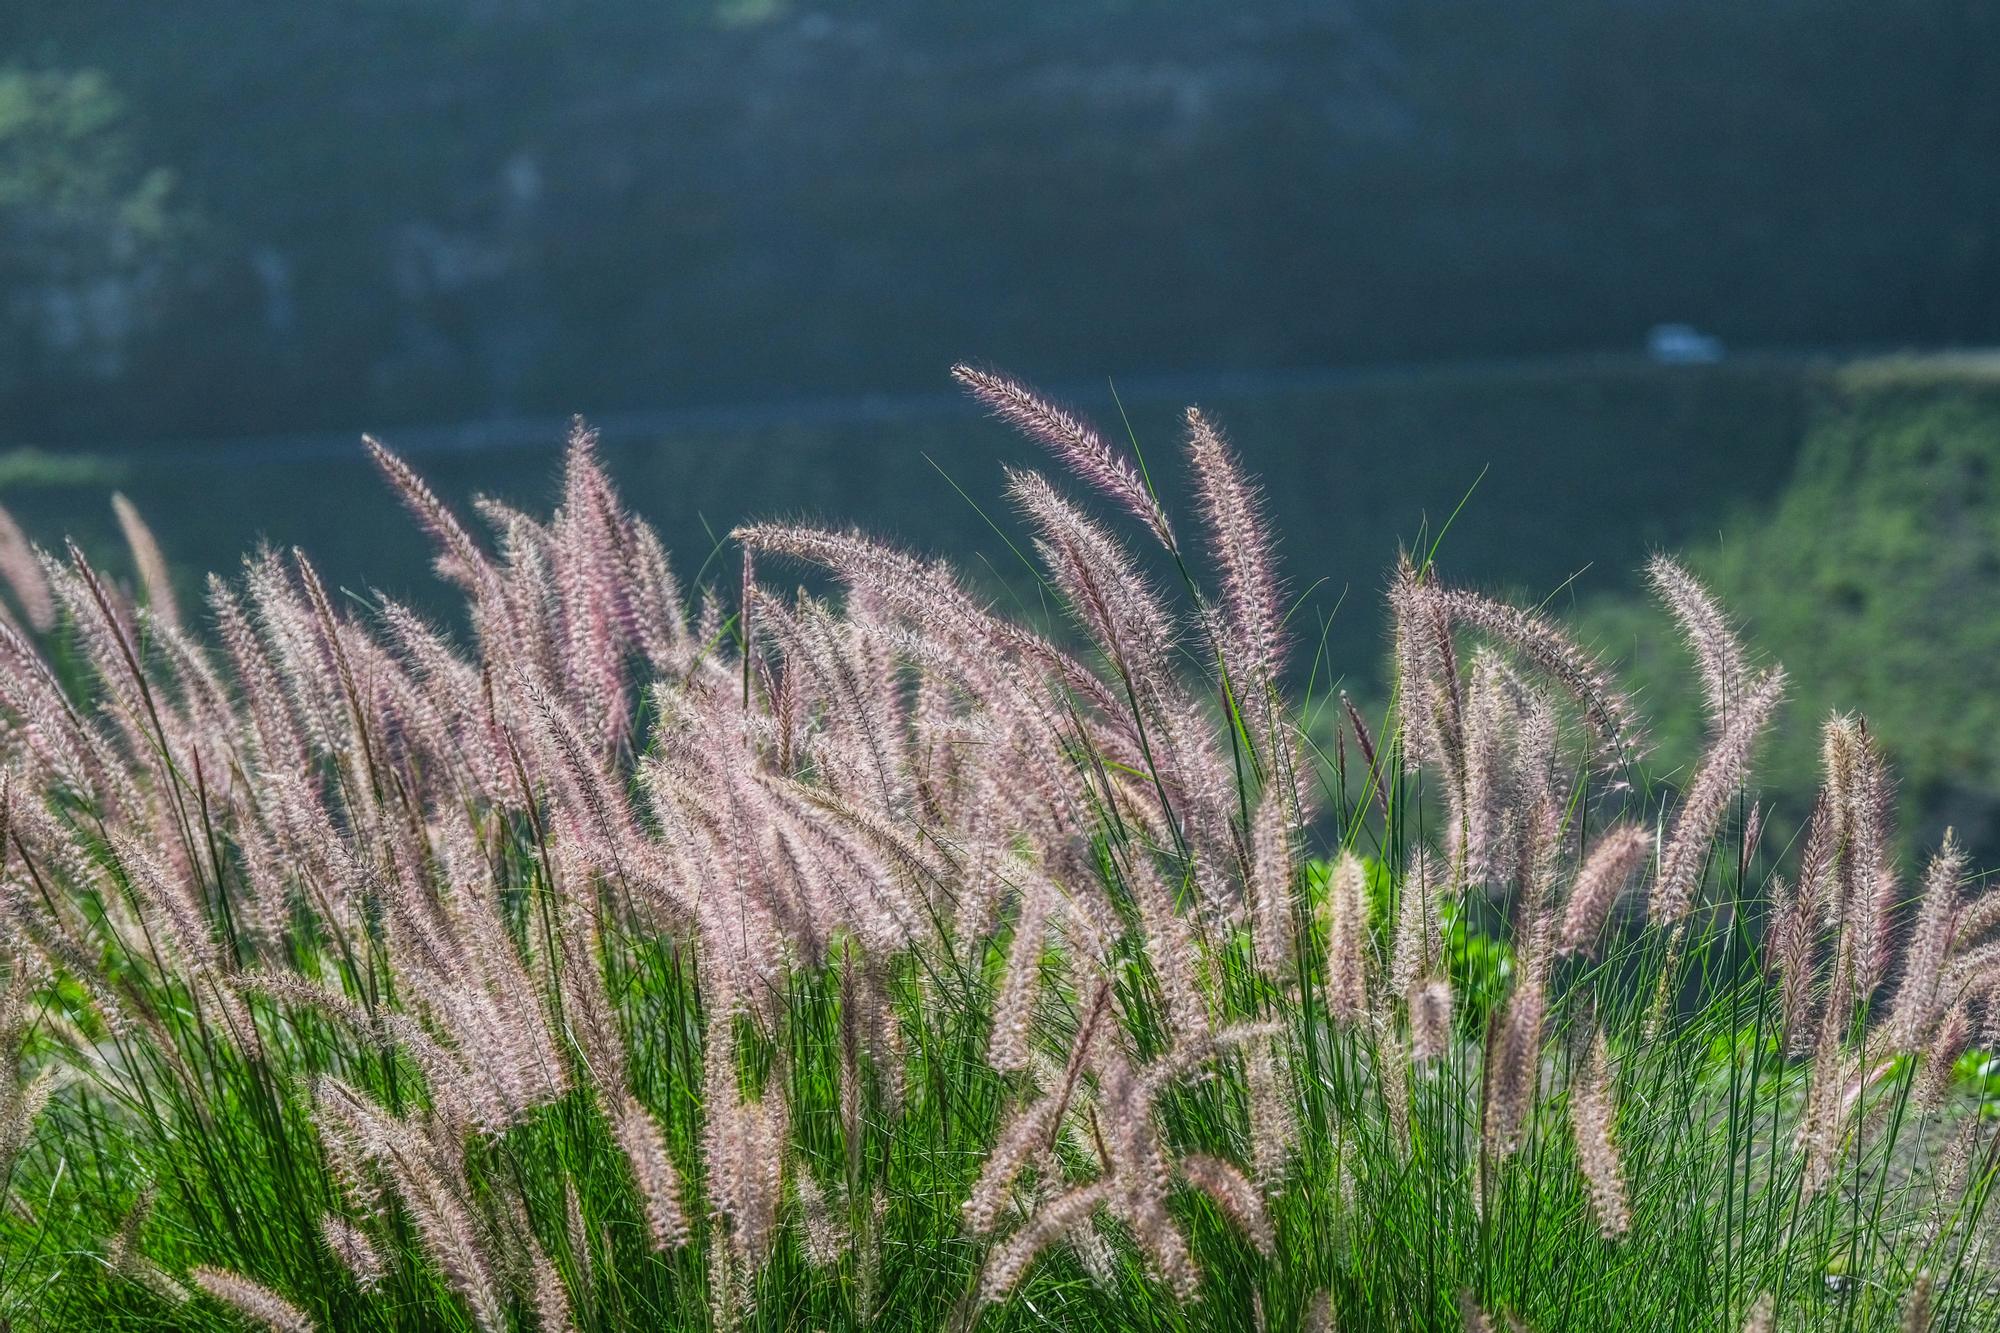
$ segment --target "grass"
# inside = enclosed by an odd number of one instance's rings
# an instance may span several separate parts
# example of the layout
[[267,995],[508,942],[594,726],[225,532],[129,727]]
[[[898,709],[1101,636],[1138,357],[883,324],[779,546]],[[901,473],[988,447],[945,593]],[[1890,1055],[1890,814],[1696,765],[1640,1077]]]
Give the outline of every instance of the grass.
[[[1846,718],[1824,728],[1829,794],[1801,849],[1760,831],[1746,760],[1762,727],[1735,643],[1698,587],[1672,608],[1711,688],[1709,734],[1648,761],[1613,679],[1553,621],[1449,588],[1421,551],[1392,586],[1398,665],[1390,708],[1337,730],[1300,725],[1335,702],[1285,691],[1266,516],[1229,450],[1202,451],[1165,545],[1028,481],[1013,492],[1044,563],[1016,576],[1067,629],[993,616],[945,569],[839,533],[775,524],[738,532],[758,576],[679,593],[584,440],[566,457],[561,508],[547,523],[495,511],[496,542],[475,542],[392,457],[382,461],[471,606],[469,650],[377,595],[329,598],[310,561],[266,555],[210,595],[201,648],[163,581],[129,599],[82,557],[49,568],[62,619],[4,650],[6,1048],[24,1090],[3,1103],[0,1310],[27,1327],[585,1328],[1379,1329],[1734,1329],[1842,1330],[1992,1326],[1989,1201],[2000,1143],[1964,1062],[1993,1005],[1989,901],[1952,851],[1898,865],[1875,738]],[[1583,889],[1622,828],[1641,852],[1595,909]],[[839,604],[774,592],[804,563],[841,585]],[[1114,472],[1105,512],[1156,511],[1151,488]],[[1073,462],[1108,446],[1046,424],[1047,442]],[[374,1259],[336,1253],[325,1218],[364,1234]],[[1416,983],[1453,1000],[1441,1033],[1414,1001]],[[262,1285],[222,1301],[212,1268]],[[1665,868],[1693,864],[1684,908]]]
[[[1903,779],[1903,811],[1918,841],[1934,842],[1947,825],[1981,855],[2000,845],[2000,770],[1981,738],[1994,728],[2000,621],[1989,611],[2000,592],[2000,494],[1992,477],[2000,416],[1991,359],[1969,355],[1858,361],[1817,389],[1790,480],[1770,504],[1745,512],[1689,551],[1691,563],[1742,619],[1759,645],[1780,658],[1813,660],[1816,670],[1798,681],[1789,707],[1797,718],[1820,718],[1836,708],[1859,708],[1873,719]],[[1659,726],[1682,750],[1697,742],[1702,724],[1694,699],[1675,684],[1681,664],[1649,631],[1647,609],[1630,599],[1585,598],[1587,619],[1597,639],[1626,659],[1652,705]],[[1799,800],[1818,778],[1817,737],[1803,725],[1776,737],[1765,772],[1767,785]]]

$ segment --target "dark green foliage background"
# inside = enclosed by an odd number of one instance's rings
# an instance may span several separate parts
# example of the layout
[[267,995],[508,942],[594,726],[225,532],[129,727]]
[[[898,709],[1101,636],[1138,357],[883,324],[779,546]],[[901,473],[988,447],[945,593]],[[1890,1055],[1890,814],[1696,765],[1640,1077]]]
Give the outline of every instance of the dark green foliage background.
[[[1989,168],[2000,117],[2000,14],[1992,4],[1830,0],[1406,4],[1389,0],[1033,0],[995,7],[898,0],[364,0],[301,6],[222,0],[191,7],[110,1],[0,9],[0,68],[98,71],[123,111],[111,132],[139,172],[169,171],[181,234],[110,369],[27,347],[0,369],[0,418],[14,443],[217,435],[934,387],[951,357],[988,357],[1026,376],[1314,366],[1634,347],[1656,321],[1693,320],[1741,347],[1965,344],[2000,337],[2000,178]],[[89,271],[51,278],[84,291]],[[9,296],[43,279],[16,273]]]

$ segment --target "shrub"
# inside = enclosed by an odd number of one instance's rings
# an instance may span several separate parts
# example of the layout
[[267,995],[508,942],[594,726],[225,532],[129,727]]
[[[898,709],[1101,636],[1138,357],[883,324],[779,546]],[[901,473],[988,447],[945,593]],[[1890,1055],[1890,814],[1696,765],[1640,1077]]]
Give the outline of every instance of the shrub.
[[[1836,714],[1822,728],[1826,783],[1797,852],[1763,846],[1747,774],[1785,689],[1691,575],[1664,558],[1649,571],[1698,668],[1709,731],[1677,790],[1651,781],[1642,720],[1609,671],[1553,620],[1450,584],[1413,556],[1391,578],[1397,722],[1374,730],[1351,708],[1329,756],[1316,752],[1282,683],[1287,612],[1257,491],[1199,411],[1186,418],[1199,524],[1168,515],[1142,470],[1082,422],[999,375],[961,370],[974,394],[1048,446],[1142,544],[1035,472],[1010,479],[1066,633],[996,616],[955,572],[856,533],[774,524],[741,529],[741,589],[685,594],[652,531],[624,510],[580,427],[551,520],[481,503],[495,540],[482,544],[395,455],[369,444],[466,600],[470,649],[388,598],[335,596],[304,555],[261,552],[208,592],[209,644],[182,618],[144,522],[122,506],[145,596],[126,595],[80,552],[34,560],[8,523],[0,557],[28,627],[0,629],[7,1052],[20,1077],[0,1104],[0,1298],[53,1326],[566,1327],[1972,1328],[1994,1318],[1984,1216],[2000,1141],[1953,1073],[2000,1019],[2000,897],[1977,897],[1949,837],[1912,888],[1893,861],[1891,780],[1865,721]],[[766,583],[781,564],[832,575],[838,602]]]

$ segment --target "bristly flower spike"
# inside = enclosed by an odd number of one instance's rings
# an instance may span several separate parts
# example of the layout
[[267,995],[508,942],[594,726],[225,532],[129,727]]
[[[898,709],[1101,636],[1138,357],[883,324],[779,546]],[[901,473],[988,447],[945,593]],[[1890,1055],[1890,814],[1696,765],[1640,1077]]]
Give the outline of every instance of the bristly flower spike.
[[1204,518],[1221,572],[1230,632],[1225,655],[1234,675],[1236,691],[1260,743],[1269,729],[1271,692],[1276,686],[1285,650],[1281,591],[1276,569],[1275,544],[1264,515],[1262,496],[1242,472],[1241,465],[1217,428],[1194,406],[1186,410],[1190,456]]
[[1080,478],[1149,527],[1167,550],[1178,549],[1166,514],[1133,464],[1113,451],[1096,431],[1073,414],[1045,400],[1015,379],[960,363],[952,368],[953,377],[998,417],[1046,446]]

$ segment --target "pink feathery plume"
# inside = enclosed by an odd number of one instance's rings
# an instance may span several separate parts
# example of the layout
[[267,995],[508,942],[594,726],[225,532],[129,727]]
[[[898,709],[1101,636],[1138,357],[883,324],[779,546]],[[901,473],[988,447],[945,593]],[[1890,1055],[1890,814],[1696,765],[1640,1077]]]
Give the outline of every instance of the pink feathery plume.
[[1822,786],[1807,817],[1797,879],[1799,895],[1812,903],[1814,912],[1821,924],[1828,928],[1837,928],[1843,919],[1845,908],[1836,871],[1837,849],[1836,818],[1828,790]]
[[1437,977],[1420,983],[1412,989],[1409,1000],[1412,1057],[1419,1063],[1429,1063],[1445,1058],[1451,1050],[1453,1019],[1453,995],[1448,978]]
[[155,623],[152,639],[186,720],[181,728],[202,755],[207,780],[225,784],[229,779],[229,756],[235,755],[241,734],[239,713],[207,650],[184,629]]
[[857,752],[857,767],[868,775],[868,783],[887,809],[904,809],[908,798],[907,780],[897,753],[896,738],[902,731],[898,700],[894,700],[858,659],[858,632],[850,617],[837,616],[822,603],[802,595],[795,610],[758,589],[745,600],[744,609],[759,616],[761,632],[783,652],[785,663],[814,685],[825,702],[821,746],[838,744]]
[[498,884],[473,824],[460,818],[447,826],[439,896],[456,953],[453,963],[458,986],[481,1015],[487,1036],[483,1064],[500,1087],[510,1121],[565,1092],[569,1082],[567,1066],[560,1056],[537,981],[517,949],[505,923]]
[[1133,1069],[1123,1053],[1109,1043],[1100,1044],[1097,1054],[1100,1093],[1105,1113],[1101,1121],[1115,1190],[1108,1202],[1114,1213],[1128,1224],[1135,1241],[1179,1300],[1191,1299],[1201,1278],[1184,1236],[1168,1209],[1168,1193],[1174,1180],[1154,1117],[1154,1099],[1160,1086],[1160,1078]]
[[1138,908],[1146,951],[1164,995],[1170,1024],[1178,1042],[1200,1042],[1210,1031],[1209,1007],[1199,980],[1199,962],[1194,933],[1187,914],[1177,909],[1172,892],[1150,860],[1141,855],[1133,857],[1127,867],[1126,884]]
[[866,905],[855,902],[838,867],[847,847],[819,835],[812,820],[780,805],[782,812],[767,833],[769,843],[764,859],[775,868],[767,895],[771,910],[802,956],[816,964],[825,962],[830,932],[838,922],[849,921],[864,948],[892,954],[909,942],[895,913],[876,909],[876,894],[868,892]]
[[994,1002],[992,1035],[987,1060],[992,1067],[1004,1073],[1025,1069],[1028,1063],[1034,1001],[1039,990],[1043,955],[1047,942],[1047,931],[1056,890],[1036,875],[1024,884],[1011,940]]
[[1414,773],[1428,762],[1440,771],[1452,799],[1463,802],[1465,742],[1457,658],[1452,638],[1450,613],[1434,580],[1423,573],[1404,555],[1388,591],[1394,631],[1398,710],[1403,730],[1405,769]]
[[1075,1187],[1039,1208],[1027,1224],[998,1247],[988,1259],[980,1289],[981,1304],[993,1304],[1005,1299],[1043,1251],[1073,1230],[1088,1224],[1092,1214],[1106,1202],[1112,1191],[1106,1182],[1097,1182]]
[[2000,923],[2000,891],[1989,890],[1975,892],[1969,896],[1956,920],[1953,933],[1952,948],[1956,950],[1978,943]]
[[889,954],[934,937],[923,890],[946,882],[951,873],[926,848],[864,806],[845,803],[808,784],[761,774],[743,787],[747,834],[766,824],[781,829],[791,850],[802,858],[826,893],[816,931],[841,923],[856,931],[873,950]]
[[1569,893],[1558,942],[1558,957],[1592,950],[1612,910],[1653,846],[1653,835],[1642,827],[1628,824],[1610,830],[1600,838],[1585,859]]
[[1258,488],[1245,477],[1238,460],[1218,430],[1193,406],[1186,413],[1190,455],[1204,519],[1221,568],[1232,639],[1225,654],[1238,676],[1237,685],[1257,733],[1263,734],[1268,724],[1270,693],[1278,680],[1285,651],[1282,596],[1275,563],[1275,546]]
[[1926,1114],[1935,1113],[1944,1103],[1952,1089],[1956,1063],[1970,1045],[1972,1030],[1970,1015],[1964,1004],[1953,1006],[1938,1023],[1927,1048],[1922,1055],[1914,1099],[1917,1109]]
[[479,1238],[479,1230],[462,1198],[467,1193],[462,1156],[446,1150],[412,1123],[391,1115],[359,1091],[331,1076],[321,1076],[314,1085],[315,1115],[325,1137],[328,1132],[390,1177],[426,1251],[467,1306],[480,1333],[501,1333],[507,1326],[501,1296]]
[[185,968],[200,975],[226,970],[227,963],[200,887],[156,855],[136,837],[121,830],[112,834],[111,847],[117,867],[135,901],[139,904],[148,929],[171,947]]
[[634,519],[629,521],[627,540],[622,544],[626,604],[632,619],[631,636],[657,674],[684,675],[696,649],[689,635],[684,598],[658,533],[649,525]]
[[1734,795],[1746,779],[1753,750],[1782,697],[1785,679],[1782,668],[1773,667],[1760,676],[1715,738],[1684,795],[1672,837],[1667,841],[1648,907],[1654,922],[1669,923],[1679,920],[1690,909],[1712,843]]
[[961,1210],[969,1233],[979,1237],[989,1235],[997,1228],[1010,1197],[1010,1188],[1019,1174],[1034,1159],[1048,1150],[1048,1144],[1059,1133],[1064,1102],[1061,1094],[1052,1092],[1019,1110],[1001,1132],[982,1167],[981,1173]]
[[1725,613],[1705,588],[1685,567],[1662,553],[1649,560],[1646,572],[1657,594],[1680,623],[1686,642],[1695,657],[1701,673],[1711,725],[1719,731],[1750,681],[1745,655]]
[[1871,826],[1871,803],[1866,794],[1872,749],[1857,717],[1836,712],[1828,717],[1821,732],[1821,756],[1824,779],[1808,833],[1800,871],[1802,888],[1809,881],[1819,884],[1825,921],[1836,930],[1841,950],[1851,952],[1861,995],[1873,992],[1868,970],[1878,942],[1872,902],[1884,867],[1879,849],[1871,846],[1880,830]]
[[1275,1255],[1275,1232],[1262,1198],[1255,1186],[1232,1164],[1208,1154],[1188,1154],[1177,1163],[1180,1174],[1189,1185],[1205,1194],[1229,1220],[1245,1233],[1259,1253],[1269,1258]]
[[1580,1167],[1588,1184],[1594,1212],[1603,1235],[1608,1239],[1620,1238],[1630,1230],[1631,1218],[1623,1172],[1613,1136],[1616,1114],[1609,1049],[1602,1029],[1596,1030],[1588,1054],[1570,1089],[1570,1116]]
[[228,1306],[239,1315],[275,1333],[313,1333],[314,1327],[307,1315],[267,1287],[235,1273],[207,1266],[197,1266],[189,1270],[188,1276],[195,1286],[216,1302]]
[[1009,469],[1009,494],[1040,533],[1038,542],[1050,558],[1051,571],[1083,627],[1136,687],[1151,687],[1173,677],[1171,658],[1176,638],[1170,615],[1120,542],[1065,499],[1040,473]]
[[53,669],[12,624],[0,624],[0,705],[15,715],[18,728],[8,739],[23,746],[21,757],[40,767],[60,786],[66,786],[76,793],[112,802],[115,808],[132,808],[138,800],[123,761],[91,719],[77,713]]
[[1837,852],[1834,880],[1839,892],[1839,920],[1857,936],[1856,979],[1861,996],[1871,995],[1888,970],[1896,946],[1890,919],[1898,889],[1889,857],[1895,785],[1864,718],[1837,715],[1828,720],[1823,735],[1823,758],[1826,771],[1825,790],[1831,815],[1833,845]]
[[[815,843],[844,864],[843,875],[865,869],[873,893],[889,891],[900,900],[947,881],[953,875],[948,862],[935,843],[928,842],[909,822],[902,795],[903,778],[897,756],[891,752],[885,760],[895,773],[884,800],[871,799],[869,790],[838,790],[830,783],[782,777],[735,757],[714,766],[755,803],[758,799],[776,800],[785,818],[797,820]],[[917,901],[893,909],[900,914],[918,907]]]
[[1484,1137],[1487,1154],[1498,1160],[1519,1150],[1534,1107],[1540,1071],[1542,1033],[1548,998],[1540,977],[1531,969],[1525,972],[1495,1023],[1488,1043],[1485,1079]]
[[1602,766],[1609,772],[1638,758],[1643,750],[1643,737],[1631,699],[1617,687],[1610,671],[1550,619],[1538,613],[1503,603],[1465,589],[1445,588],[1437,594],[1452,621],[1473,627],[1511,646],[1567,690],[1577,700],[1598,737]]
[[1794,1143],[1805,1153],[1800,1189],[1804,1198],[1812,1198],[1827,1186],[1836,1174],[1840,1150],[1845,1137],[1847,1087],[1850,1075],[1859,1067],[1843,1052],[1857,996],[1854,984],[1854,948],[1851,939],[1841,939],[1820,1020],[1805,1098]]
[[7,582],[30,626],[38,632],[46,632],[55,624],[55,606],[42,565],[22,530],[4,507],[0,507],[0,580]]
[[1824,781],[1822,792],[1828,821],[1829,859],[1836,871],[1837,892],[1833,904],[1834,920],[1845,921],[1860,905],[1860,890],[1870,881],[1865,872],[1858,874],[1853,866],[1858,850],[1865,857],[1868,849],[1856,848],[1857,838],[1865,839],[1868,834],[1857,826],[1866,804],[1861,792],[1864,781],[1861,771],[1866,749],[1856,718],[1835,712],[1822,727],[1821,752]]
[[601,754],[586,742],[575,718],[563,704],[535,682],[522,675],[512,683],[529,706],[542,767],[551,780],[557,825],[592,867],[607,875],[627,875],[627,852],[639,837],[630,805]]
[[923,623],[933,636],[959,650],[1001,650],[1008,639],[1007,626],[963,588],[952,569],[940,562],[927,561],[854,530],[842,532],[799,525],[753,524],[734,529],[731,537],[753,552],[821,566],[852,589],[867,589],[902,618]]
[[1142,477],[1129,461],[1115,453],[1095,430],[1067,411],[1045,401],[1016,380],[960,363],[952,368],[954,378],[1001,419],[1046,446],[1078,476],[1149,527],[1169,551],[1176,547],[1166,515]]
[[339,632],[362,693],[362,711],[373,734],[378,763],[401,773],[411,792],[427,789],[430,775],[462,791],[467,787],[467,766],[457,735],[465,698],[439,696],[416,671],[359,624],[342,624]]
[[516,1255],[516,1263],[524,1262],[529,1271],[529,1291],[539,1328],[553,1333],[558,1330],[573,1330],[576,1326],[567,1288],[560,1273],[542,1244],[529,1227],[526,1215],[516,1204],[519,1215],[519,1230],[526,1235],[525,1255]]
[[1558,923],[1551,909],[1558,880],[1562,870],[1563,836],[1563,806],[1553,793],[1545,790],[1519,815],[1518,868],[1515,876],[1520,887],[1515,908],[1522,965],[1546,970],[1551,960]]
[[681,1201],[681,1182],[656,1119],[636,1098],[627,1092],[610,1107],[613,1136],[625,1156],[637,1184],[651,1247],[659,1253],[684,1245],[691,1235]]
[[564,658],[567,637],[554,536],[523,521],[510,528],[510,560],[499,576],[500,590],[495,599],[504,609],[508,654],[519,659],[521,670],[570,697],[575,693],[575,674]]
[[349,800],[372,810],[376,805],[377,766],[385,756],[377,755],[373,737],[383,729],[372,705],[373,692],[365,688],[357,651],[366,637],[339,614],[317,570],[301,548],[292,550],[292,562],[309,611],[306,630],[317,642],[317,653],[330,665],[332,680],[337,686],[334,710],[339,719],[335,750],[346,762],[352,782]]
[[345,705],[334,682],[335,667],[313,611],[299,595],[291,577],[276,554],[266,550],[246,563],[246,588],[258,628],[270,649],[268,661],[281,679],[310,752],[329,756],[339,753],[345,734]]
[[1079,623],[1111,661],[1132,701],[1125,711],[1148,732],[1156,767],[1181,797],[1176,817],[1191,829],[1195,845],[1221,861],[1230,850],[1229,822],[1237,807],[1236,784],[1212,745],[1212,728],[1181,684],[1173,659],[1176,639],[1172,618],[1119,541],[1061,497],[1039,473],[1012,471],[1009,491],[1041,534],[1037,543]]
[[1474,656],[1471,685],[1464,709],[1464,795],[1462,816],[1466,876],[1472,883],[1485,884],[1504,879],[1518,861],[1518,809],[1533,802],[1533,793],[1522,789],[1516,760],[1522,731],[1523,690],[1496,652],[1482,647]]
[[704,1154],[709,1174],[709,1199],[714,1209],[727,1224],[727,1241],[734,1259],[754,1269],[768,1255],[783,1194],[782,1179],[788,1123],[786,1108],[773,1079],[759,1101],[744,1098],[737,1069],[733,1029],[737,1016],[734,1007],[718,1006],[710,1011],[704,1050],[705,1090]]
[[309,762],[306,741],[294,715],[282,679],[264,644],[260,641],[234,590],[214,574],[208,580],[208,603],[249,719],[249,728],[264,769],[303,772]]
[[561,913],[555,942],[558,959],[557,990],[560,996],[562,1025],[581,1056],[586,1075],[585,1085],[608,1112],[630,1088],[625,1043],[604,978],[600,957],[600,939],[595,919],[596,895],[565,845],[558,843],[550,847],[550,864],[558,885]]
[[[1385,822],[1391,817],[1387,787],[1387,776],[1381,768],[1373,735],[1345,689],[1339,692],[1340,702],[1367,767],[1364,782],[1373,792],[1377,808]],[[1336,723],[1336,742],[1341,737]]]
[[[856,682],[856,693],[870,715],[880,720],[877,724],[889,736],[903,738],[899,746],[904,766],[912,762],[908,742],[912,732],[911,708],[913,701],[903,658],[896,640],[898,628],[894,612],[878,597],[863,591],[850,594],[844,607],[845,617],[830,620],[829,628],[840,657],[846,662],[846,674]],[[909,781],[906,775],[898,784],[906,789]]]
[[[32,1140],[36,1123],[55,1092],[59,1069],[47,1066],[18,1084],[12,1083],[0,1094],[0,1177],[10,1177],[17,1158]],[[9,994],[0,997],[0,1056],[18,1068],[29,1019],[22,1001],[28,986],[28,969],[16,961],[8,985]]]
[[[695,854],[676,857],[679,882],[698,897],[694,912],[713,968],[731,973],[730,988],[744,997],[744,1007],[769,1019],[777,999],[777,984],[786,966],[787,949],[796,950],[796,942],[787,937],[771,904],[769,887],[777,878],[753,832],[755,819],[735,792],[726,792],[720,814],[696,828]],[[725,871],[721,884],[706,881],[698,867],[704,861]]]
[[74,624],[97,679],[116,706],[121,724],[142,754],[157,743],[143,699],[143,671],[133,631],[131,606],[102,578],[74,541],[65,543],[69,559],[66,566],[50,558],[44,566],[57,600]]
[[104,580],[72,541],[67,565],[48,558],[44,567],[56,597],[70,619],[108,707],[103,710],[123,735],[124,755],[101,751],[94,775],[115,804],[126,812],[143,812],[153,825],[151,836],[178,856],[190,854],[193,834],[180,808],[168,802],[139,800],[137,779],[150,779],[156,792],[177,781],[170,768],[192,769],[194,745],[182,717],[164,702],[164,691],[149,677],[137,640],[133,609],[120,593]]
[[320,1234],[326,1246],[363,1291],[372,1291],[379,1286],[385,1272],[385,1267],[380,1255],[366,1233],[335,1214],[324,1214],[320,1221]]
[[312,894],[327,888],[334,879],[325,850],[341,840],[301,772],[267,767],[258,776],[258,787],[239,787],[230,794],[249,888],[243,910],[252,934],[275,942],[284,930],[296,888]]
[[1063,687],[1114,725],[1131,726],[1126,704],[1096,674],[1046,640],[998,618],[968,593],[948,566],[920,560],[857,532],[841,533],[799,526],[753,525],[735,530],[736,540],[760,552],[822,565],[853,589],[866,589],[899,619],[920,627],[949,651],[934,655],[927,665],[959,674],[969,684],[976,680],[1001,686],[1017,701],[1036,695],[1023,671],[1054,673]]
[[559,658],[569,676],[575,702],[583,709],[600,744],[612,750],[622,741],[627,719],[624,660],[627,624],[621,543],[624,522],[613,491],[597,460],[597,435],[578,418],[573,424],[566,456],[563,504],[554,527],[553,549],[567,649]]
[[1565,804],[1570,785],[1559,769],[1558,750],[1560,722],[1555,704],[1547,692],[1509,670],[1504,675],[1514,695],[1519,718],[1513,748],[1514,784],[1523,803],[1549,803],[1559,806]]
[[808,1264],[815,1270],[831,1269],[849,1249],[852,1239],[842,1220],[836,1218],[825,1191],[802,1160],[797,1171],[794,1192],[798,1206],[803,1243],[801,1247]]
[[363,435],[363,445],[401,499],[441,550],[435,565],[440,576],[476,594],[490,574],[487,558],[456,518],[409,465],[372,436]]
[[1444,890],[1438,872],[1439,858],[1424,848],[1413,850],[1398,895],[1397,926],[1393,937],[1388,982],[1390,991],[1405,995],[1419,977],[1430,971],[1442,952],[1442,897]]
[[1289,1064],[1283,1060],[1276,1034],[1252,1042],[1243,1056],[1253,1173],[1258,1188],[1269,1197],[1277,1196],[1286,1171],[1299,1148],[1300,1128],[1293,1106],[1292,1091],[1288,1076]]
[[480,670],[460,656],[442,634],[406,607],[388,597],[378,597],[381,617],[391,642],[399,648],[415,690],[446,727],[457,763],[451,767],[454,782],[470,781],[472,788],[490,796],[510,790],[511,776],[505,758],[486,723],[481,706],[484,688]]
[[1802,885],[1795,891],[1788,888],[1782,877],[1774,877],[1771,889],[1771,910],[1766,932],[1766,967],[1778,976],[1780,996],[1778,1035],[1781,1048],[1789,1055],[1802,1055],[1809,1032],[1818,910],[1813,894]]
[[767,1004],[791,940],[773,908],[772,887],[780,882],[780,872],[769,858],[761,812],[746,776],[727,771],[700,775],[694,782],[675,785],[657,761],[648,760],[644,771],[647,789],[661,829],[661,841],[630,837],[619,852],[624,869],[601,872],[622,874],[653,901],[670,922],[692,921],[699,929],[708,966],[732,996]]
[[181,622],[167,563],[155,537],[135,506],[121,493],[114,492],[110,501],[146,594],[148,613],[156,620],[170,627],[178,627]]
[[579,417],[571,434],[586,433],[591,443],[578,468],[566,483],[564,510],[587,510],[599,546],[612,568],[607,607],[616,620],[616,633],[622,645],[639,646],[647,630],[646,622],[654,616],[672,623],[661,627],[670,635],[676,626],[685,635],[685,615],[678,588],[669,570],[657,537],[646,524],[627,513],[596,448],[596,432],[587,430]]
[[1939,1009],[1939,990],[1958,913],[1960,890],[1968,864],[1952,830],[1946,830],[1941,846],[1927,870],[1917,920],[1905,949],[1902,978],[1888,1020],[1891,1045],[1900,1050],[1913,1051],[1925,1040]]
[[1344,852],[1331,870],[1328,881],[1329,936],[1326,957],[1326,999],[1329,1015],[1338,1023],[1349,1024],[1358,1022],[1365,1016],[1368,1004],[1367,951],[1368,930],[1365,868],[1353,852]]
[[530,545],[544,547],[553,540],[552,525],[539,522],[525,511],[491,495],[480,493],[471,498],[471,506],[495,537],[501,564],[517,562],[523,557],[524,549]]
[[1056,1106],[1051,1121],[1048,1150],[1054,1152],[1062,1119],[1069,1107],[1096,1038],[1111,1013],[1113,990],[1110,981],[1101,979],[1097,983],[1090,1002],[1071,1042],[1071,1047],[1062,1072],[1062,1078],[1055,1095]]
[[1289,961],[1292,951],[1293,869],[1291,815],[1284,788],[1275,782],[1268,785],[1258,805],[1252,826],[1250,896],[1259,954],[1266,968],[1277,971]]
[[[1159,709],[1157,741],[1153,742],[1153,758],[1168,794],[1161,813],[1180,821],[1197,856],[1210,866],[1220,867],[1236,860],[1240,853],[1234,824],[1239,808],[1239,791],[1228,758],[1217,749],[1213,729],[1199,703],[1178,690]],[[1239,908],[1221,873],[1197,875],[1194,886],[1202,894],[1204,908],[1219,919],[1233,919]]]

